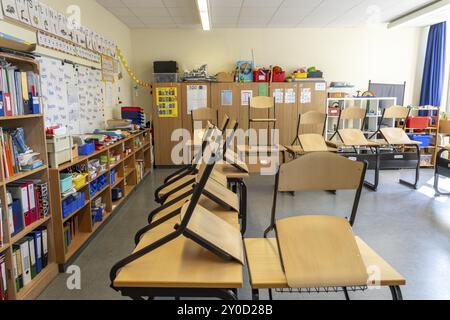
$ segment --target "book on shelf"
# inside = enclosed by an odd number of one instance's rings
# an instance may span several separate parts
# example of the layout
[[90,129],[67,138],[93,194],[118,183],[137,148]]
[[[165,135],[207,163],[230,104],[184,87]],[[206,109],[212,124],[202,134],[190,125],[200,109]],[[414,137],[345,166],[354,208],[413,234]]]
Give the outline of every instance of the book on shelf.
[[8,63],[0,64],[0,98],[2,106],[0,109],[0,116],[16,116],[30,114],[37,114],[41,113],[40,100],[39,102],[40,86],[39,75],[31,71],[22,71],[18,68]]
[[64,247],[66,254],[68,250],[68,249],[72,243],[74,238],[78,233],[78,226],[79,222],[78,221],[78,217],[75,216],[64,224],[64,229],[63,227],[64,233]]
[[27,144],[25,137],[24,128],[8,129],[4,129],[0,127],[0,148],[2,153],[3,171],[5,177],[9,178],[20,172],[22,172],[36,169],[44,165],[43,161],[39,158],[40,154],[32,150]]
[[0,199],[0,246],[1,248],[4,244],[6,239],[5,240],[4,231],[4,215],[2,209],[2,202]]
[[49,184],[38,179],[30,180],[23,179],[7,185],[7,202],[11,236],[16,235],[26,227],[41,219],[50,216],[48,186]]
[[0,300],[8,300],[7,281],[6,261],[6,255],[4,254],[0,254]]
[[48,257],[47,228],[43,227],[35,230],[30,233],[13,246],[13,253],[12,257],[13,265],[13,275],[17,293],[25,286],[31,282],[37,275],[41,273],[48,264]]

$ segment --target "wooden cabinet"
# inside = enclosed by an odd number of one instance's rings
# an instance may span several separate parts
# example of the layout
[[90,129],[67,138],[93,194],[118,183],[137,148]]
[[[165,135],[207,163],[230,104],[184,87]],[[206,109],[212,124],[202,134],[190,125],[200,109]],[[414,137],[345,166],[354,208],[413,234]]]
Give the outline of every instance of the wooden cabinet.
[[[279,140],[281,145],[290,145],[297,135],[298,107],[299,103],[297,98],[298,86],[296,83],[272,83],[270,87],[270,95],[275,98],[276,112],[275,118],[277,119],[276,127],[279,131]],[[295,95],[294,99],[285,98],[293,93]]]
[[190,86],[201,86],[202,88],[206,88],[207,103],[202,107],[207,108],[211,107],[211,83],[181,83],[181,103],[182,125],[183,128],[189,130],[192,134],[192,119],[191,114],[188,107],[189,99],[188,91]]

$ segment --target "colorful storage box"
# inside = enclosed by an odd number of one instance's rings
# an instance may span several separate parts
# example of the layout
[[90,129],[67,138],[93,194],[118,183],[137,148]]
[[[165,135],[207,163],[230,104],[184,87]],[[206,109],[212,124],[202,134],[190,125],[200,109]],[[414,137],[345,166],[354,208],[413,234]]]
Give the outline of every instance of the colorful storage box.
[[63,218],[67,218],[69,216],[74,212],[81,208],[85,205],[85,198],[83,193],[79,192],[78,192],[63,200],[62,205],[62,214]]
[[413,117],[408,117],[407,119],[406,126],[407,128],[420,129],[425,129],[429,127],[430,121],[431,118],[429,117],[415,116]]
[[285,82],[286,78],[286,72],[284,71],[280,73],[274,73],[272,77],[272,82]]
[[433,136],[431,135],[418,135],[410,134],[412,135],[408,135],[411,140],[421,142],[420,148],[421,147],[426,147],[430,146]]
[[95,143],[87,143],[83,145],[78,147],[78,154],[82,156],[87,156],[95,152]]
[[60,189],[61,193],[63,193],[68,191],[73,188],[72,181],[72,174],[61,174],[60,177]]

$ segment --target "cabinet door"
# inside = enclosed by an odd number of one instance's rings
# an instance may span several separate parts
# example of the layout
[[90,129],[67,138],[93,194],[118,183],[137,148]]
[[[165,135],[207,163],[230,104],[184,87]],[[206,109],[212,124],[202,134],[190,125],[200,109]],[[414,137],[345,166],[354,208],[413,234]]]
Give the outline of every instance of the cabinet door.
[[298,83],[298,88],[299,114],[305,113],[309,111],[318,111],[322,113],[326,113],[327,106],[326,105],[327,94],[325,81],[306,81]]
[[298,100],[296,96],[298,91],[298,85],[294,83],[272,83],[270,89],[270,93],[272,97],[275,97],[276,109],[276,115],[277,123],[276,127],[279,131],[279,143],[283,145],[290,145],[294,140],[297,134],[296,132],[297,128],[298,114]]
[[[182,83],[181,86],[181,99],[182,127],[188,130],[192,133],[192,118],[188,108],[190,103],[192,103],[191,108],[196,106],[199,104],[199,100],[195,98],[199,98],[201,97],[189,96],[188,94],[189,86],[201,86],[202,88],[206,88],[207,93],[206,104],[202,107],[211,107],[211,84],[207,83]],[[190,102],[189,99],[193,99]]]
[[[182,127],[182,114],[180,104],[182,100],[182,92],[180,84],[176,83],[159,83],[153,86],[153,103],[152,114],[154,130],[154,142],[155,164],[161,166],[170,165],[174,165],[171,155],[173,147],[180,142],[172,142],[171,138],[173,131]],[[168,117],[159,114],[158,110],[160,110],[158,104],[164,103],[164,99],[170,99],[174,96],[175,97],[176,107],[176,111],[177,115]],[[176,94],[172,96],[163,94],[166,89],[172,90],[176,88]],[[159,97],[161,101],[157,101],[158,97]],[[158,95],[158,90],[161,94]]]

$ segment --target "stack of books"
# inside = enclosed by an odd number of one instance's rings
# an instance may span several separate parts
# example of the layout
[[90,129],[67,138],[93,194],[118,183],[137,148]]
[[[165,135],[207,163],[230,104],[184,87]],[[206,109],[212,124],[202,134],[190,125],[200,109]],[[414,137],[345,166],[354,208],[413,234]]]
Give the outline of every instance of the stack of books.
[[39,220],[49,216],[50,212],[49,207],[50,203],[49,202],[48,183],[37,180],[19,180],[14,183],[8,184],[7,191],[7,200],[9,220],[9,224],[11,236],[14,236],[28,226]]
[[7,284],[6,259],[6,255],[4,254],[0,254],[0,301],[3,300],[8,300]]
[[47,228],[43,227],[30,233],[20,241],[13,245],[13,275],[16,285],[16,289],[18,292],[35,278],[48,264],[48,232]]
[[8,64],[0,65],[0,116],[15,116],[29,114],[37,114],[41,113],[39,96],[40,88],[39,75],[31,71],[22,71],[15,67]]
[[4,129],[0,127],[0,149],[2,158],[4,175],[7,178],[11,177],[20,172],[34,170],[44,165],[43,161],[39,158],[40,154],[32,150],[27,144],[25,137],[24,128],[10,129]]

